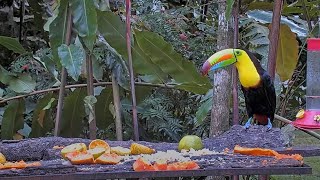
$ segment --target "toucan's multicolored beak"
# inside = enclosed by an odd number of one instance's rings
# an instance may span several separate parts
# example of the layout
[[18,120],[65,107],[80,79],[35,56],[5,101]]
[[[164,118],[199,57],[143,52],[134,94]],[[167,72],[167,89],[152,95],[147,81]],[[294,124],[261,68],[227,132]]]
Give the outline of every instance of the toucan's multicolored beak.
[[235,63],[237,60],[234,51],[236,49],[225,49],[220,51],[219,51],[214,54],[203,64],[202,69],[201,71],[202,75],[207,75],[210,70],[214,70],[228,66]]

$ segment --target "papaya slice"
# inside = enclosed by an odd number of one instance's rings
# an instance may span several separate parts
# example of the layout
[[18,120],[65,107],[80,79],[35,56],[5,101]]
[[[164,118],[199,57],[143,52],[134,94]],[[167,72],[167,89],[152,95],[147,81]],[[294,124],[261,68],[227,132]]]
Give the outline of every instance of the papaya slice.
[[96,139],[92,141],[91,142],[89,145],[89,149],[93,149],[98,147],[103,148],[105,149],[105,153],[110,153],[110,148],[109,144],[105,141],[100,139]]
[[149,162],[140,157],[133,163],[133,167],[134,171],[155,171],[155,169],[153,165]]
[[154,163],[154,167],[156,171],[160,171],[167,170],[168,165],[166,161],[157,161]]
[[168,165],[168,170],[193,170],[201,168],[199,166],[196,162],[192,161],[187,161],[185,162],[177,162],[169,164]]
[[22,169],[27,167],[27,165],[22,159],[21,161],[15,162],[8,162],[4,163],[1,167],[0,165],[0,169],[13,169],[11,168],[18,169]]
[[121,160],[121,159],[117,154],[113,154],[105,153],[103,154],[95,160],[95,163],[98,164],[112,164],[110,165],[118,164]]
[[289,154],[281,154],[271,149],[261,148],[250,148],[242,147],[238,145],[237,144],[234,148],[234,153],[237,153],[245,155],[262,156],[273,156],[277,159],[283,159],[290,158],[295,159],[302,162],[303,158],[300,154],[287,155]]
[[82,152],[87,150],[87,148],[85,144],[83,143],[76,143],[69,145],[65,147],[61,150],[61,154],[64,159],[66,155],[67,154],[73,152]]
[[130,147],[131,153],[132,155],[147,154],[151,154],[155,153],[155,150],[151,148],[141,144],[136,143],[132,143]]
[[94,159],[93,155],[87,152],[80,152],[76,151],[78,152],[72,152],[65,155],[67,156],[65,156],[71,163],[71,164],[75,165],[84,164],[92,164],[94,163]]
[[0,164],[4,164],[6,162],[6,158],[1,152],[0,154]]
[[111,147],[111,153],[114,153],[121,156],[129,155],[131,154],[131,150],[127,148],[124,148],[120,146],[115,146],[117,147]]

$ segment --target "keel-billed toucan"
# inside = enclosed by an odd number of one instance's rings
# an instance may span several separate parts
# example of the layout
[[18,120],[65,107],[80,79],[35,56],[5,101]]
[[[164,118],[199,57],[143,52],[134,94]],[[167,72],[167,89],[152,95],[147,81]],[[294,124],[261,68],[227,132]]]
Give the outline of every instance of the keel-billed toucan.
[[255,119],[259,125],[267,125],[268,129],[272,129],[272,122],[274,118],[275,109],[276,103],[276,99],[275,90],[273,82],[268,74],[261,66],[259,62],[255,56],[250,52],[246,50],[238,49],[226,49],[215,53],[203,64],[202,71],[202,75],[207,75],[209,70],[215,70],[233,64],[236,66],[238,72],[242,90],[245,98],[246,108],[249,118],[245,125],[245,128],[249,128],[253,119]]

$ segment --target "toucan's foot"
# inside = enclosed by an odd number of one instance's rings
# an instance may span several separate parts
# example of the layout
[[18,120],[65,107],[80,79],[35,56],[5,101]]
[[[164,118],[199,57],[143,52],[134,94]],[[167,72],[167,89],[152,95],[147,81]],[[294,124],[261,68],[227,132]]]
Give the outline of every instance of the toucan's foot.
[[244,128],[247,129],[251,126],[252,117],[250,117],[246,123],[245,122]]
[[268,131],[272,129],[272,124],[270,120],[270,118],[268,118],[267,131],[268,129]]

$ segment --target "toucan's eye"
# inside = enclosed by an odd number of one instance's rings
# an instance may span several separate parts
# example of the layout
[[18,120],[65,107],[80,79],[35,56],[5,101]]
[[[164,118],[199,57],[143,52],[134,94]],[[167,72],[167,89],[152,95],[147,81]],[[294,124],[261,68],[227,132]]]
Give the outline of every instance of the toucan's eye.
[[235,51],[235,53],[237,56],[241,55],[241,52],[239,51]]

